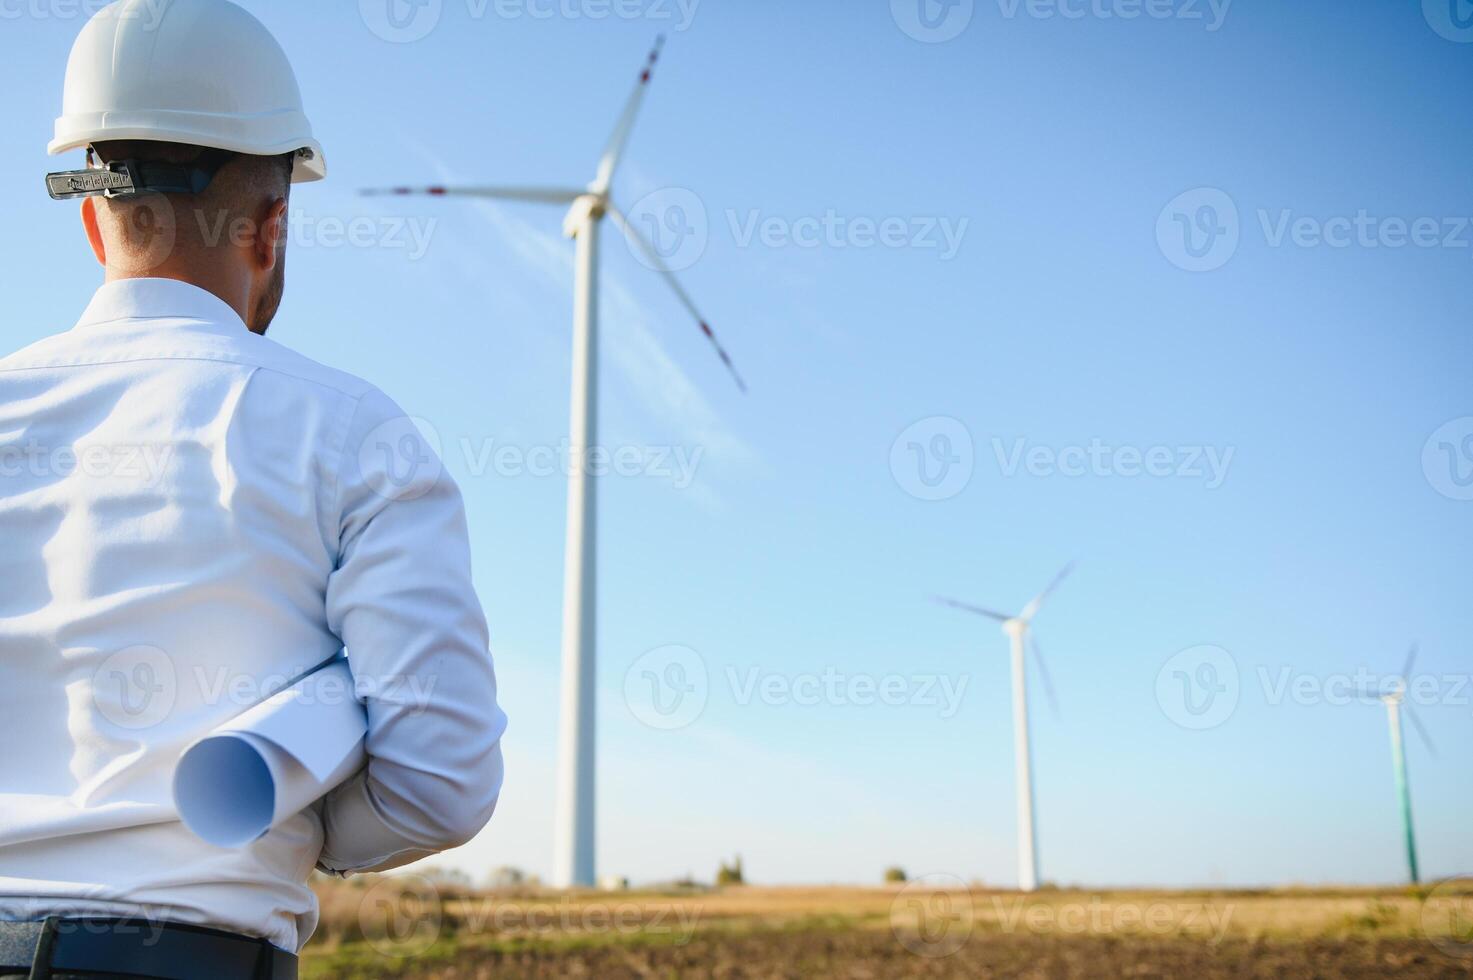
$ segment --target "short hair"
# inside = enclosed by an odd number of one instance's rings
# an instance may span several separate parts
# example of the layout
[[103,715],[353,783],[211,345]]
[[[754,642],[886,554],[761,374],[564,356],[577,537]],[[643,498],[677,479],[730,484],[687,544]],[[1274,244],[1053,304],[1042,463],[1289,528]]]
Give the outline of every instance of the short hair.
[[[265,156],[236,153],[220,167],[210,185],[201,194],[147,194],[102,199],[98,220],[107,244],[126,253],[118,258],[150,268],[155,267],[176,248],[211,248],[229,242],[242,221],[255,221],[262,206],[279,198],[289,198],[295,153]],[[196,163],[208,150],[198,145],[152,141],[105,141],[94,144],[93,149],[103,163],[127,160],[184,165]]]

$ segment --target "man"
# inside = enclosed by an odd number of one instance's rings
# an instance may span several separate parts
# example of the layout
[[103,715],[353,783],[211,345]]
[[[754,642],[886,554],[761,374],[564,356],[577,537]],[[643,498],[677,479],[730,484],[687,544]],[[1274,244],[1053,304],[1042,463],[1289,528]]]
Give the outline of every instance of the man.
[[[502,781],[500,712],[482,612],[473,591],[461,495],[403,411],[371,385],[298,356],[264,337],[282,299],[289,186],[326,176],[287,57],[259,21],[225,0],[120,0],[87,23],[73,48],[53,153],[86,148],[89,168],[48,177],[53,197],[81,199],[82,226],[106,279],[75,327],[0,361],[0,799],[0,975],[288,978],[318,916],[308,874],[390,869],[469,840],[491,817]],[[179,823],[170,793],[173,769],[185,747],[344,648],[368,717],[367,767],[315,804],[239,850],[208,846]]]

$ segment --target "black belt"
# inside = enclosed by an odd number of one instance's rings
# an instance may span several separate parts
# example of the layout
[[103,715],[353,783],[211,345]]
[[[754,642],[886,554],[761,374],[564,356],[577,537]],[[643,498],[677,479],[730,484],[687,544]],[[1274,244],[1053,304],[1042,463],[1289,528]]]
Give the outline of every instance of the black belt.
[[0,973],[20,971],[38,980],[57,974],[95,973],[129,975],[157,980],[296,980],[298,957],[273,947],[269,942],[202,927],[134,918],[52,918],[39,922],[0,922]]

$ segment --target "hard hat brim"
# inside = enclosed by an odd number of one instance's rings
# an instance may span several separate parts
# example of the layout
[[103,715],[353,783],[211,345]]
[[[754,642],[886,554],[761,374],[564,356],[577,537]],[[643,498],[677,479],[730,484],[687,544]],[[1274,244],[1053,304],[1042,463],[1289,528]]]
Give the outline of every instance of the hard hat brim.
[[[125,113],[99,113],[86,118],[66,117],[57,120],[55,137],[48,145],[48,154],[55,155],[111,140],[138,140],[196,145],[252,155],[273,156],[308,149],[311,155],[301,154],[296,158],[292,176],[292,183],[312,182],[326,178],[326,163],[320,143],[312,136],[298,137],[281,143],[253,142],[226,136],[222,131],[222,117],[205,114],[167,113],[175,118],[160,126],[159,113],[150,112],[147,119],[128,120]],[[303,116],[300,126],[289,127],[297,131],[311,131]],[[270,119],[272,129],[281,127],[282,119]],[[241,120],[235,119],[230,123],[238,129]]]

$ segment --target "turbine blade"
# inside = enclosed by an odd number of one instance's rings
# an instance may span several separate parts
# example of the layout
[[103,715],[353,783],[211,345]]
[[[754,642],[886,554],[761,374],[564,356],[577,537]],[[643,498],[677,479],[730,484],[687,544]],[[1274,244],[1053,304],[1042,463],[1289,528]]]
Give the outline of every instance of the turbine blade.
[[1025,621],[1030,621],[1037,613],[1046,599],[1073,570],[1075,566],[1075,562],[1071,562],[1059,572],[1051,583],[1024,608],[1018,617]]
[[1438,759],[1438,753],[1434,743],[1419,717],[1412,709],[1410,705],[1403,702],[1403,713],[1407,719],[1411,721],[1412,725],[1416,730],[1433,759]]
[[948,607],[984,616],[1000,622],[1006,622],[1013,617],[988,609],[940,596],[935,596],[933,600]]
[[457,187],[432,186],[420,188],[404,187],[363,189],[361,196],[451,196],[496,199],[566,205],[587,194],[586,190],[567,188],[535,187]]
[[1418,645],[1415,641],[1411,646],[1409,653],[1400,675],[1404,683],[1410,677],[1411,671],[1418,654]]
[[636,85],[628,100],[602,155],[595,180],[589,189],[599,196],[607,195],[635,124],[647,88],[664,43],[664,35],[659,35]]
[[673,272],[663,260],[654,247],[639,231],[632,226],[624,214],[610,202],[605,206],[608,213],[630,241],[636,245],[652,267],[659,271],[684,307],[696,321],[743,394],[747,393],[747,387],[728,354],[716,337],[713,331]]
[[1060,718],[1060,711],[1050,672],[1040,646],[1031,629],[1028,634],[1034,656],[1038,664],[1046,695],[1050,704],[1051,712],[1056,720]]

